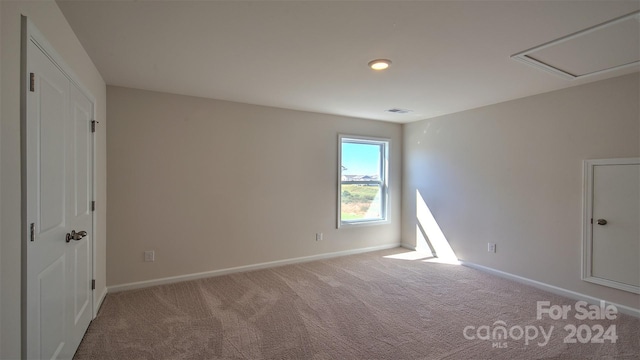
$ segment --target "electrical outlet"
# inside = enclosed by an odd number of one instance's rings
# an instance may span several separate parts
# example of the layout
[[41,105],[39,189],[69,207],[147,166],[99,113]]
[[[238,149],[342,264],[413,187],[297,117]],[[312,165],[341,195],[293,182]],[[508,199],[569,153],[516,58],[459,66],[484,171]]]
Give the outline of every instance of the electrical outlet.
[[154,262],[155,260],[155,253],[152,249],[151,251],[145,251],[144,254],[144,261],[147,262]]
[[323,233],[316,233],[316,241],[322,241],[323,239]]
[[496,244],[494,243],[488,243],[488,252],[495,253],[496,253]]

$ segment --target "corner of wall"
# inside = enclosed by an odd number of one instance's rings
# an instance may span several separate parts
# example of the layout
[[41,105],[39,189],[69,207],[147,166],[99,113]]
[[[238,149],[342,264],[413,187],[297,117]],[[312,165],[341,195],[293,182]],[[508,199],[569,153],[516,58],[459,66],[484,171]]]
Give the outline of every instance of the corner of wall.
[[[0,1],[0,85],[2,82],[2,33],[2,4]],[[0,276],[0,321],[2,318],[3,309],[2,304],[2,295],[3,291],[2,284],[2,280]],[[2,267],[2,261],[1,263],[2,255],[2,234],[0,230],[0,270]],[[2,333],[0,330],[0,358],[2,358]],[[0,118],[2,113],[2,93],[0,88]],[[1,185],[2,171],[0,166],[0,202],[2,197]],[[0,152],[1,150],[1,142],[2,134],[1,129],[2,127],[0,123]],[[0,218],[0,229],[2,226],[2,222]]]

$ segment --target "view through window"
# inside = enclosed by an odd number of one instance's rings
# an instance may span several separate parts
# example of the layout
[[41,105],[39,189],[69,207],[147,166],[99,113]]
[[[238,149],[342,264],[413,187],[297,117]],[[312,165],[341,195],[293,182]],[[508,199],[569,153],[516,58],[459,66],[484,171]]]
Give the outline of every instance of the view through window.
[[340,135],[340,160],[339,217],[339,226],[348,225],[365,224],[375,222],[382,222],[387,220],[387,170],[389,141],[385,139],[378,139]]

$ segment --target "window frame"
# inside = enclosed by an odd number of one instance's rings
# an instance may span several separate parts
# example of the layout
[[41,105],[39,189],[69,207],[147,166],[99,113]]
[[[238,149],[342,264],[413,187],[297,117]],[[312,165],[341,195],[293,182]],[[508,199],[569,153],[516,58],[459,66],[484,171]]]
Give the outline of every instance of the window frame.
[[[337,188],[337,228],[378,225],[390,223],[389,206],[389,157],[391,145],[391,139],[385,138],[366,136],[343,134],[338,134],[338,165]],[[342,149],[343,143],[370,144],[381,146],[380,179],[376,181],[343,181]],[[371,184],[376,183],[380,188],[381,211],[382,215],[380,219],[348,220],[342,220],[342,184]]]

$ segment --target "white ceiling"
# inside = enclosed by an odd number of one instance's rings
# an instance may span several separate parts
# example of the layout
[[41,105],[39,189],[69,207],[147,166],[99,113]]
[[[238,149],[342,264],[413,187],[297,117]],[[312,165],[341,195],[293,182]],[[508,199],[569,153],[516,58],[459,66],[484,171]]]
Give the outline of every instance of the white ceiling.
[[[576,80],[568,80],[510,59],[513,54],[640,9],[639,1],[241,1],[75,1],[57,0],[58,4],[107,84],[292,109],[405,123],[639,71],[637,67]],[[369,60],[388,57],[394,64],[385,72],[375,72],[366,67]],[[412,109],[408,115],[384,112],[390,108]]]

